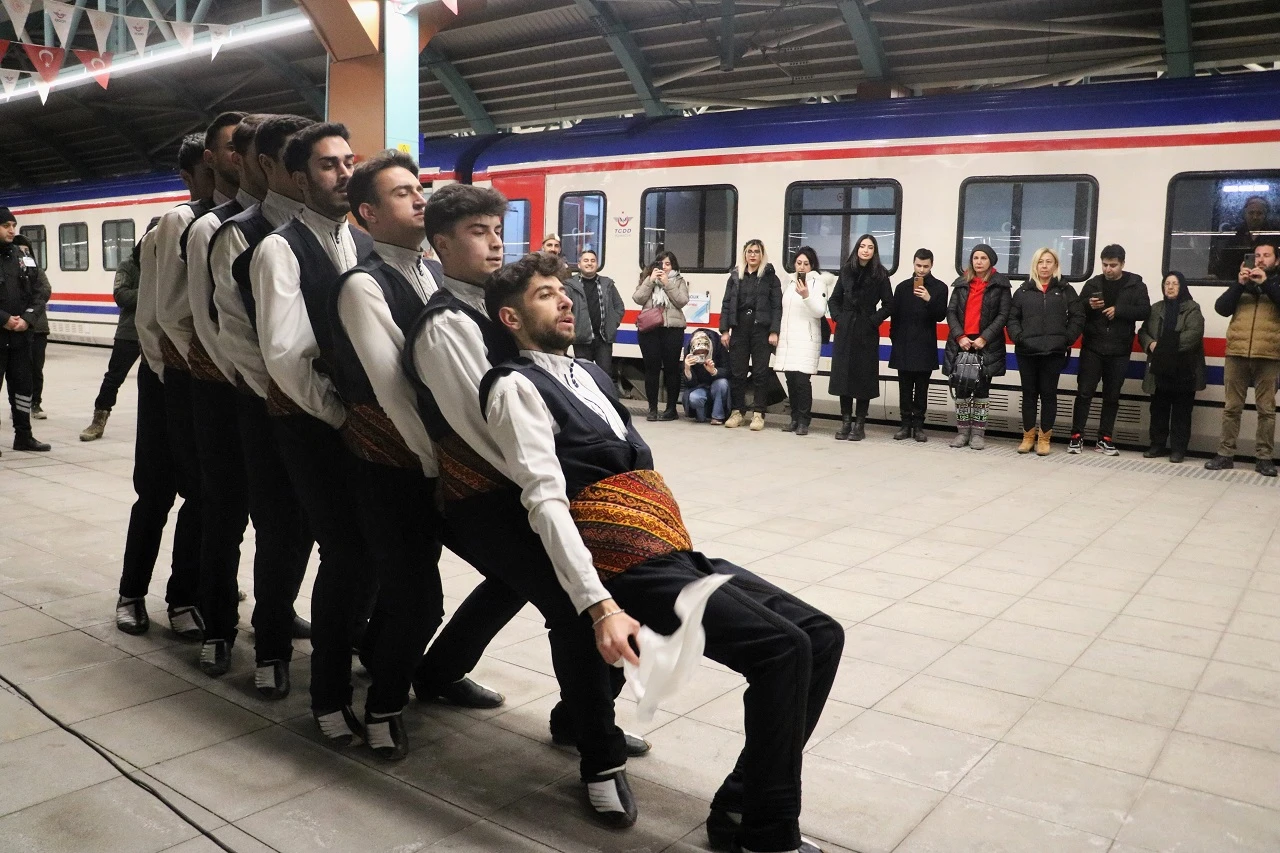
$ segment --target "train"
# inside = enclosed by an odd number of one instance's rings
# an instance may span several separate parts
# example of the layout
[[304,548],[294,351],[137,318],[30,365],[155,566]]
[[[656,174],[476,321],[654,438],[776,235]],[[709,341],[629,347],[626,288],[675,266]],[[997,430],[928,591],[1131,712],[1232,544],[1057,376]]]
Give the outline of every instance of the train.
[[[716,325],[728,275],[746,239],[761,239],[780,276],[789,275],[794,252],[804,244],[816,249],[824,269],[836,273],[860,233],[874,233],[895,282],[909,276],[914,250],[928,247],[935,255],[935,275],[947,282],[962,270],[970,248],[986,242],[1001,256],[997,268],[1017,283],[1027,277],[1031,255],[1042,245],[1059,251],[1065,278],[1076,286],[1100,271],[1099,250],[1113,242],[1127,249],[1126,270],[1142,275],[1156,301],[1164,271],[1184,272],[1206,316],[1207,387],[1197,398],[1191,449],[1211,452],[1218,439],[1226,323],[1212,305],[1237,268],[1250,234],[1280,230],[1280,71],[1124,83],[988,91],[931,97],[793,105],[685,116],[586,120],[564,130],[423,140],[420,161],[424,189],[463,181],[499,189],[510,201],[504,226],[508,258],[539,247],[544,234],[557,233],[571,267],[582,249],[592,248],[628,303],[643,265],[664,249],[676,253],[693,297],[686,311],[691,327]],[[55,292],[49,309],[52,340],[108,344],[116,312],[111,300],[112,263],[152,217],[184,198],[180,182],[167,174],[28,189],[5,198],[49,273]],[[1114,436],[1119,445],[1140,446],[1146,437],[1147,408],[1141,386],[1145,357],[1134,351]],[[1006,374],[992,386],[990,429],[1020,433],[1020,392],[1012,349]],[[890,319],[881,330],[881,396],[873,402],[872,420],[898,420],[896,377],[888,368]],[[928,421],[945,424],[952,408],[944,378],[934,374]],[[639,359],[634,322],[639,305],[631,305],[614,351],[619,359]],[[1060,386],[1061,405],[1071,405],[1076,362],[1074,352]],[[815,380],[815,414],[833,416],[838,407]],[[1247,406],[1239,451],[1252,452],[1254,408]]]

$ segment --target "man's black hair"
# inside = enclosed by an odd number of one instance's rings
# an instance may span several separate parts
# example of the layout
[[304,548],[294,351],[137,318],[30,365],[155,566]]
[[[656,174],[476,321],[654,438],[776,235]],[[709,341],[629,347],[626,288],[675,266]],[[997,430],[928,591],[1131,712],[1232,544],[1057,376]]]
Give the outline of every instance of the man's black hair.
[[290,114],[273,115],[264,121],[255,134],[255,147],[258,154],[264,154],[273,160],[280,161],[282,148],[290,137],[301,130],[314,124],[313,120]]
[[916,250],[913,257],[914,260],[922,260],[932,262],[934,261],[934,255],[931,250],[925,248],[921,248]]
[[378,153],[356,165],[347,185],[347,196],[352,213],[360,227],[366,227],[366,222],[358,210],[363,203],[379,204],[380,200],[375,188],[378,175],[389,169],[399,167],[407,170],[416,177],[420,174],[418,165],[411,156],[395,149],[388,149]]
[[204,149],[213,151],[216,147],[219,133],[223,128],[237,126],[244,118],[246,113],[235,111],[221,112],[206,129],[204,137]]
[[1254,241],[1253,245],[1255,250],[1260,247],[1264,246],[1268,246],[1272,248],[1274,254],[1280,258],[1280,236],[1268,234],[1257,237]]
[[1101,260],[1118,260],[1123,264],[1126,259],[1125,249],[1118,244],[1110,244],[1101,249]]
[[566,264],[559,256],[541,251],[528,253],[517,261],[507,265],[492,274],[485,283],[485,301],[490,318],[500,327],[504,326],[499,319],[500,308],[515,306],[521,302],[534,276],[549,276],[564,280],[568,273]]
[[233,132],[232,141],[233,147],[237,154],[243,156],[247,154],[262,123],[271,118],[271,114],[258,113],[245,115]]
[[205,145],[204,135],[197,133],[190,133],[181,140],[178,156],[179,170],[194,174],[197,166],[202,162]]
[[434,246],[434,236],[451,231],[455,225],[464,219],[477,216],[492,216],[503,217],[507,209],[507,198],[494,189],[464,184],[451,184],[434,192],[428,200],[424,214],[424,228],[427,239]]
[[583,255],[589,253],[599,258],[599,254],[595,249],[588,245],[579,251],[579,259]]
[[293,134],[285,145],[283,161],[287,173],[305,172],[311,155],[316,144],[324,139],[335,137],[348,141],[351,137],[345,124],[331,122],[313,124]]

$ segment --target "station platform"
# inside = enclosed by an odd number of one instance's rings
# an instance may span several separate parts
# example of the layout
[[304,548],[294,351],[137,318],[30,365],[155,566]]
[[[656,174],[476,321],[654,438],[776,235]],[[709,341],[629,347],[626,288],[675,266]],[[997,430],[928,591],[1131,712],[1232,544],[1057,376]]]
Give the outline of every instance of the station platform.
[[[848,636],[838,679],[805,761],[803,831],[833,853],[1220,853],[1280,851],[1280,488],[1247,470],[1215,473],[1138,455],[1018,456],[1011,441],[996,438],[985,452],[948,450],[949,431],[931,430],[928,444],[891,441],[891,427],[870,426],[862,443],[834,442],[829,422],[803,438],[780,432],[781,417],[760,434],[680,422],[639,423],[702,551],[739,562],[839,618]],[[359,748],[335,752],[319,744],[308,709],[307,642],[298,642],[291,697],[271,704],[252,688],[252,531],[244,549],[242,630],[230,674],[211,680],[194,667],[199,648],[169,634],[162,596],[169,552],[156,567],[149,634],[133,638],[115,630],[113,609],[130,504],[135,392],[131,375],[101,441],[80,443],[108,351],[54,344],[49,347],[41,438],[55,446],[47,455],[12,452],[7,411],[0,434],[0,672],[61,721],[90,737],[236,853],[467,851],[607,853],[705,850],[708,801],[741,747],[743,680],[713,664],[649,725],[636,722],[633,702],[619,701],[620,723],[652,741],[652,752],[628,764],[642,816],[634,829],[618,833],[594,825],[583,810],[574,754],[550,745],[546,718],[557,697],[544,630],[528,608],[492,645],[474,677],[507,696],[504,708],[480,713],[412,701],[406,712],[412,751],[404,762],[384,765]],[[7,687],[0,686],[0,850],[48,853],[205,853],[217,847]],[[479,577],[451,554],[442,565],[449,607],[455,607]],[[309,576],[297,609],[308,612]]]

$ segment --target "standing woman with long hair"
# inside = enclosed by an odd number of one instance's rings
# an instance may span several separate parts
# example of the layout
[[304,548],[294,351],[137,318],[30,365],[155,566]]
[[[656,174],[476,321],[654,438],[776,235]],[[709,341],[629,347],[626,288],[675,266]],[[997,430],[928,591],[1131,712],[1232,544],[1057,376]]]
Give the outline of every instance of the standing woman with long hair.
[[722,342],[728,349],[731,369],[731,403],[733,411],[724,426],[735,429],[743,423],[746,413],[746,381],[749,372],[753,381],[753,400],[754,412],[750,425],[752,431],[764,430],[769,382],[769,362],[772,349],[778,344],[782,316],[781,283],[766,255],[762,240],[750,239],[744,245],[740,265],[729,275],[719,323]]
[[[1085,320],[1084,309],[1074,288],[1061,279],[1059,257],[1051,248],[1040,248],[1032,255],[1031,276],[1013,294],[1008,325],[1009,334],[1014,343],[1022,389],[1022,416],[1024,435],[1017,452],[1026,454],[1033,449],[1041,457],[1049,454],[1057,410],[1057,388],[1060,377],[1067,364],[1070,349],[1082,332]],[[1039,408],[1039,433],[1036,424],[1037,404]]]
[[981,354],[983,369],[982,380],[972,396],[956,399],[957,424],[958,434],[949,446],[957,448],[969,446],[977,450],[984,450],[989,408],[989,390],[991,379],[1006,373],[1005,329],[1010,309],[1012,288],[1007,278],[996,270],[997,254],[988,244],[978,244],[971,251],[969,263],[962,275],[955,280],[947,311],[949,333],[944,358],[943,374],[950,376],[961,351],[976,351]]
[[[862,440],[865,436],[865,424],[870,401],[880,395],[879,368],[879,325],[891,315],[893,293],[888,273],[881,263],[876,239],[869,233],[858,238],[854,249],[841,269],[838,280],[828,302],[836,327],[832,353],[829,393],[840,398],[842,424],[835,436],[837,440]],[[854,406],[856,398],[856,421]]]
[[808,434],[812,411],[812,375],[817,373],[822,341],[822,324],[826,322],[825,316],[830,275],[821,271],[816,253],[810,246],[799,248],[794,260],[795,273],[782,288],[782,320],[773,369],[784,374],[791,406],[791,421],[782,431],[793,431],[798,435]]
[[[633,294],[633,301],[641,306],[643,311],[653,309],[661,312],[661,324],[646,331],[638,331],[637,337],[643,361],[648,412],[646,421],[676,420],[682,372],[680,358],[686,321],[683,310],[688,301],[688,285],[679,272],[679,263],[672,251],[661,252],[645,269]],[[661,416],[658,411],[660,380],[666,391],[666,407]]]

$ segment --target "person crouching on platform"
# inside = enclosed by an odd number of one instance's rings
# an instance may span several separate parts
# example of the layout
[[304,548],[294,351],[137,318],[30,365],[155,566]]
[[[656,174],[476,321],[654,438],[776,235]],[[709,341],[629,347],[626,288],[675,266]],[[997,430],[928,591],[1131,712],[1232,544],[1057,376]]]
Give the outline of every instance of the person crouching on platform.
[[610,379],[593,364],[564,355],[574,338],[572,303],[562,282],[567,270],[559,259],[535,252],[500,270],[487,281],[485,301],[491,320],[512,335],[521,354],[491,370],[480,385],[480,401],[488,429],[554,562],[559,581],[574,602],[587,602],[600,655],[611,664],[622,658],[638,663],[634,643],[641,623],[668,635],[680,626],[673,602],[687,584],[716,572],[733,578],[709,597],[703,622],[708,657],[746,676],[749,687],[744,699],[746,746],[713,800],[706,831],[713,847],[749,852],[818,851],[799,831],[801,765],[804,746],[819,718],[836,673],[844,640],[843,629],[835,620],[741,567],[694,551],[673,495],[653,468],[652,453],[617,400]]

